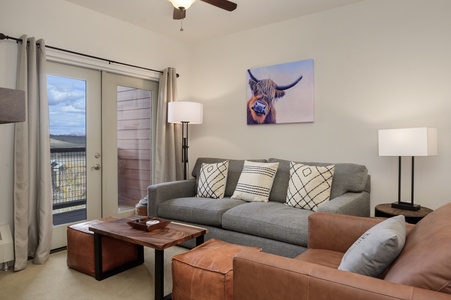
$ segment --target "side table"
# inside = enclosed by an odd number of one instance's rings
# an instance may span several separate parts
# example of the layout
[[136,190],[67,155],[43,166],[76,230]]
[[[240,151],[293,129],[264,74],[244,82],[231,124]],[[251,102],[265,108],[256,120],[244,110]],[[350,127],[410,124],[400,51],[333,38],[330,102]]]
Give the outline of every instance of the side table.
[[414,224],[418,223],[421,219],[433,211],[432,209],[423,206],[417,211],[412,211],[399,209],[391,207],[391,203],[383,203],[385,204],[380,204],[375,207],[375,217],[385,217],[387,218],[399,215],[405,215],[406,222]]

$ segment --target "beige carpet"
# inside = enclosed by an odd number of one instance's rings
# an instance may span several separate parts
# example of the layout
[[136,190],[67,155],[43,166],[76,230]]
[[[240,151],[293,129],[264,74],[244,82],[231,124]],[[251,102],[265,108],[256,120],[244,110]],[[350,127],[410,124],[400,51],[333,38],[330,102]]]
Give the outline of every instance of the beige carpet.
[[[120,299],[154,299],[154,250],[145,247],[145,262],[141,265],[103,280],[98,281],[94,278],[67,267],[66,260],[66,250],[51,254],[49,260],[43,265],[34,265],[29,261],[27,268],[19,272],[8,271],[6,272],[0,271],[0,299],[7,300],[37,299],[42,300],[49,299],[53,300],[66,299],[76,300],[81,299],[85,300]],[[172,289],[171,266],[171,257],[188,250],[180,247],[171,247],[165,251],[165,294],[170,293]]]

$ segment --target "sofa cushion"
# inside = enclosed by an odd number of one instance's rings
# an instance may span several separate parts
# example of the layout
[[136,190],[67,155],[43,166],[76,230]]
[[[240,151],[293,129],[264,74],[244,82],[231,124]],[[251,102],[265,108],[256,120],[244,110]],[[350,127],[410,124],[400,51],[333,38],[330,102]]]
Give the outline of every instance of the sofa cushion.
[[235,190],[231,198],[240,199],[247,201],[252,201],[267,202],[273,185],[273,181],[276,174],[277,173],[278,163],[264,163],[245,161],[244,166]]
[[305,251],[293,259],[320,265],[325,266],[331,268],[337,269],[340,264],[343,257],[344,253],[336,251],[331,250],[319,249],[314,249],[310,248]]
[[170,219],[183,221],[198,224],[209,225],[219,227],[221,226],[222,218],[223,213],[233,207],[247,203],[241,200],[226,198],[218,199],[206,198],[189,197],[185,198],[176,198],[165,201],[159,204],[157,213],[159,217]]
[[[348,163],[334,163],[335,167],[334,178],[332,184],[330,200],[331,200],[348,192],[360,192],[364,191],[367,183],[368,175],[368,169],[363,165]],[[279,162],[279,166],[278,171],[274,180],[273,188],[270,195],[270,200],[284,203],[286,201],[286,197],[290,173],[290,161],[276,158],[270,158],[268,162]],[[331,165],[331,163],[300,162],[304,164],[316,166],[324,166]]]
[[451,294],[451,236],[450,232],[451,224],[451,203],[443,206],[429,214],[418,223],[414,227],[408,234],[404,248],[400,254],[387,271],[384,279],[389,281],[450,294]]
[[297,209],[289,207],[282,203],[274,202],[251,202],[241,205],[232,208],[223,214],[222,221],[223,228],[226,229],[257,236],[289,243],[306,247],[307,243],[308,234],[307,230],[308,226],[308,216],[313,212],[309,210]]
[[197,189],[197,197],[215,198],[223,198],[224,196],[227,179],[228,167],[228,161],[224,161],[217,163],[209,164],[203,163],[200,170],[199,179]]
[[406,231],[405,216],[399,215],[388,219],[372,227],[362,234],[359,238],[347,251],[344,255],[341,263],[338,268],[340,270],[352,272],[368,276],[376,277],[380,276],[387,267],[394,261],[401,251],[405,243],[406,235]]
[[[202,163],[218,163],[227,160],[229,161],[227,182],[225,192],[225,197],[231,197],[235,190],[238,181],[242,171],[244,164],[244,160],[238,160],[218,158],[207,158],[203,157],[197,159],[195,165],[193,169],[192,174],[196,179],[196,191],[198,185],[200,170]],[[268,162],[264,159],[252,159],[249,161],[260,162]]]
[[329,200],[331,188],[335,167],[332,165],[326,167],[318,166],[312,166],[291,162],[290,165],[290,178],[287,192],[286,203],[288,206],[316,211],[319,205]]

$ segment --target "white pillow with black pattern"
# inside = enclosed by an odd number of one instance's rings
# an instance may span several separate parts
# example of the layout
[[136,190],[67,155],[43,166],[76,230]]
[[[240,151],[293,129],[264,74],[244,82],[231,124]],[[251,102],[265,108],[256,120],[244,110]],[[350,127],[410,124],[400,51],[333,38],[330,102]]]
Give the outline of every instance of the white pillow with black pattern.
[[329,201],[335,167],[334,165],[324,166],[311,166],[298,163],[290,162],[290,176],[286,199],[286,205],[294,207],[316,211],[319,205]]
[[206,198],[212,198],[216,199],[224,197],[226,184],[227,183],[228,167],[229,161],[222,162],[209,164],[203,162],[200,169],[197,191],[197,197]]
[[234,192],[231,198],[240,199],[246,201],[268,202],[270,193],[279,163],[264,163],[245,161],[242,172]]

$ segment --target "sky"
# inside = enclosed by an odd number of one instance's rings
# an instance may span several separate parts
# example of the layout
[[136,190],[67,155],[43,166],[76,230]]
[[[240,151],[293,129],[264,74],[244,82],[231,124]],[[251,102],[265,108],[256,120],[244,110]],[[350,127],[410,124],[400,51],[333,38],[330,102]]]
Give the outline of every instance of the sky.
[[50,75],[49,75],[47,77],[49,109],[50,125],[50,135],[78,135],[85,136],[85,128],[86,120],[85,116],[86,104],[86,82],[82,80]]

